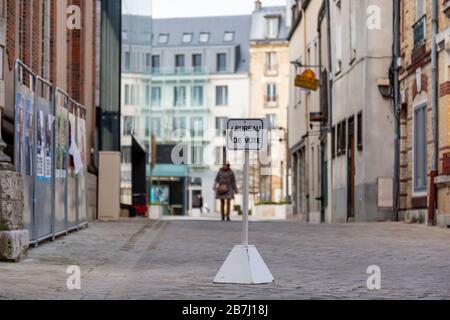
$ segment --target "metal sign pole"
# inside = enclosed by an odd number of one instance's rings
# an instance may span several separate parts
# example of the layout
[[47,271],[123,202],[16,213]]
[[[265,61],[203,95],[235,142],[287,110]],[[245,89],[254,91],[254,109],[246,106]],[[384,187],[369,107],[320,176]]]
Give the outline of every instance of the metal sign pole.
[[227,124],[227,149],[234,151],[244,151],[245,157],[243,179],[243,234],[242,245],[238,245],[234,247],[214,279],[214,283],[227,284],[266,284],[274,282],[274,278],[255,246],[249,244],[249,179],[250,157],[250,151],[264,150],[267,143],[267,131],[265,123],[263,119],[230,119]]
[[248,247],[249,243],[249,237],[248,233],[249,229],[249,177],[249,151],[247,150],[246,149],[245,154],[244,170],[243,183],[243,245]]

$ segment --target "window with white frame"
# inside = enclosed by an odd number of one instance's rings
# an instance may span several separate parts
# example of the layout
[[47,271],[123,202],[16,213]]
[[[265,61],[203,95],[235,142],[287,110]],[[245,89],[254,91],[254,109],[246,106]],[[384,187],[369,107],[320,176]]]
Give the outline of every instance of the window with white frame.
[[225,136],[226,134],[228,118],[226,117],[216,117],[216,136]]
[[145,87],[145,106],[150,106],[151,102],[151,88],[150,84],[146,84]]
[[193,71],[196,72],[201,72],[202,68],[203,61],[202,56],[202,54],[193,54],[192,57],[192,63]]
[[182,86],[177,86],[175,87],[174,88],[174,107],[184,107],[186,104],[186,87]]
[[191,105],[194,107],[199,107],[203,106],[204,102],[203,91],[203,86],[194,86],[192,87],[191,98]]
[[151,106],[154,107],[161,107],[162,88],[160,87],[152,87],[151,92]]
[[159,118],[152,118],[151,121],[151,130],[152,134],[154,134],[157,138],[161,137],[162,132],[161,127],[161,119]]
[[124,136],[129,136],[135,134],[135,121],[134,117],[129,116],[125,116],[124,119]]
[[146,69],[150,69],[151,67],[151,54],[149,53],[145,53],[144,55],[145,65]]
[[277,53],[275,52],[268,52],[266,55],[266,67],[267,71],[273,71],[277,70]]
[[130,70],[131,66],[131,53],[129,52],[125,52],[124,65],[125,70]]
[[342,19],[341,4],[339,0],[337,3],[336,1],[335,14],[335,21],[334,25],[335,35],[335,57],[336,73],[339,73],[341,71],[342,63],[342,52],[343,48],[342,41]]
[[416,0],[416,21],[413,26],[413,31],[414,47],[417,47],[423,44],[425,40],[426,34],[426,1],[424,0]]
[[228,31],[224,33],[224,42],[232,42],[234,39],[234,32],[232,32]]
[[185,55],[183,54],[179,54],[175,55],[175,64],[176,72],[184,72],[185,64]]
[[124,89],[124,104],[126,105],[130,105],[130,86],[129,84],[125,84]]
[[216,106],[228,106],[228,86],[216,86]]
[[152,73],[159,73],[160,71],[160,64],[161,60],[159,55],[153,55],[152,58]]
[[159,37],[158,41],[160,45],[161,44],[166,44],[168,43],[169,35],[167,34],[160,34]]
[[280,20],[278,16],[269,16],[271,17],[266,17],[266,38],[273,39],[278,37],[279,32],[279,28]]
[[266,102],[271,103],[277,102],[277,85],[273,83],[269,83],[271,84],[267,84],[266,91]]
[[204,128],[203,127],[203,118],[201,117],[196,117],[191,119],[191,125],[192,137],[202,137]]
[[203,163],[203,146],[199,145],[194,145],[192,148],[192,156],[191,154],[192,159],[191,160],[193,165],[202,165]]
[[122,146],[122,163],[126,164],[130,164],[132,161],[132,147],[128,146]]
[[276,128],[278,124],[277,122],[278,118],[277,120],[277,115],[275,114],[268,114],[267,117],[271,129],[275,129]]
[[173,120],[173,128],[175,136],[180,137],[184,137],[186,134],[186,118],[184,117],[174,117]]
[[427,113],[427,108],[426,104],[417,107],[414,111],[414,132],[413,130],[414,138],[414,192],[427,192]]
[[131,85],[130,88],[130,105],[134,106],[139,104],[139,96],[138,87],[135,85]]
[[202,43],[208,43],[209,41],[210,34],[206,32],[201,32],[203,33],[200,33],[199,41]]
[[193,34],[191,33],[184,33],[182,37],[182,42],[185,43],[191,43],[192,41]]
[[224,53],[220,53],[218,54],[217,55],[217,69],[216,67],[217,72],[226,72],[227,70],[227,55]]

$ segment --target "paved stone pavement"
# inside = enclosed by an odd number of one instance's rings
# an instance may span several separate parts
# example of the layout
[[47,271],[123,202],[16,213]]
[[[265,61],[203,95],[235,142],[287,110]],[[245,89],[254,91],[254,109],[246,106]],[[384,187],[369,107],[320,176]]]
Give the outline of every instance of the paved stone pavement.
[[[212,280],[229,252],[241,239],[241,224],[210,221],[166,221],[150,222],[141,220],[132,222],[104,223],[93,223],[87,229],[32,250],[23,262],[16,264],[0,263],[0,299],[223,299],[446,299],[450,298],[450,230],[431,228],[425,226],[390,223],[334,225],[309,225],[296,222],[263,222],[250,224],[250,240],[256,245],[277,280],[274,284],[258,286],[214,285]],[[369,292],[366,285],[367,277],[366,270],[369,265],[379,265],[382,273],[382,290]],[[66,286],[68,265],[79,265],[82,272],[82,289],[78,291],[69,291]]]

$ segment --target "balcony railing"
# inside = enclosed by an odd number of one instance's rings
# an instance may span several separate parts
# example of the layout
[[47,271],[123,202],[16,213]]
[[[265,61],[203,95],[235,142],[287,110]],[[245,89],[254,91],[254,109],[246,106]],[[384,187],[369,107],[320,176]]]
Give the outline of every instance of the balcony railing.
[[205,67],[176,67],[172,68],[152,68],[152,75],[159,76],[175,76],[180,75],[184,76],[201,75],[206,75],[207,73],[207,68]]
[[266,95],[264,96],[265,106],[270,108],[271,107],[277,107],[278,105],[278,95],[272,96],[268,96]]
[[413,26],[414,46],[415,47],[417,47],[423,44],[425,40],[426,26],[426,17],[425,15],[417,21]]

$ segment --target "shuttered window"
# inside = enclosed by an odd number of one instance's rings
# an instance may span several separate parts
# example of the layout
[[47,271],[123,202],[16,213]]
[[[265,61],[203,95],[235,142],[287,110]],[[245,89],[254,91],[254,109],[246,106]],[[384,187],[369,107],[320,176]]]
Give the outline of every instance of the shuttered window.
[[414,191],[419,192],[427,190],[427,127],[426,123],[427,119],[426,112],[426,104],[415,109],[414,114],[414,158]]

